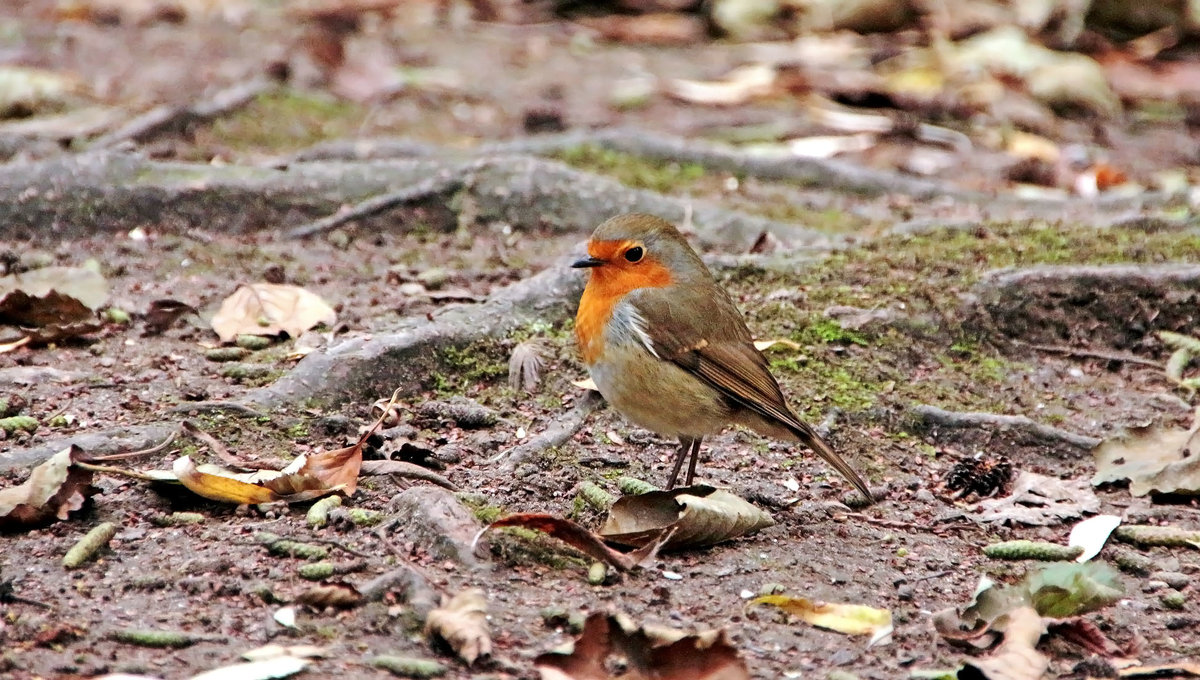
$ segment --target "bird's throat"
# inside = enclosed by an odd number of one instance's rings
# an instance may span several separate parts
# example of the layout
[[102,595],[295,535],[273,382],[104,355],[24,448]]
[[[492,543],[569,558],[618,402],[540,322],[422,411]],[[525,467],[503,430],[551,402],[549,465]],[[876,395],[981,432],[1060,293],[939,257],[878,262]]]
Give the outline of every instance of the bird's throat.
[[626,267],[610,264],[593,269],[582,296],[576,318],[575,331],[582,357],[589,366],[594,363],[603,355],[606,328],[612,318],[615,307],[628,293],[641,288],[655,288],[666,287],[672,283],[672,276],[668,269],[657,261],[647,261],[636,267]]

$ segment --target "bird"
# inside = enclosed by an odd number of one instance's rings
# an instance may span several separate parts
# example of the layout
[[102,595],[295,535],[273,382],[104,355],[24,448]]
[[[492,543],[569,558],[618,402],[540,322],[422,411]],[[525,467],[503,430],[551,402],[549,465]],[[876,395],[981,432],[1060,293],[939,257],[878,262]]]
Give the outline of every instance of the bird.
[[815,430],[792,411],[735,303],[720,285],[680,231],[667,220],[647,213],[615,216],[596,227],[587,244],[587,255],[570,266],[590,271],[577,311],[574,330],[580,354],[598,391],[615,410],[637,425],[680,442],[666,489],[675,487],[684,459],[691,455],[684,485],[693,484],[701,441],[735,423],[769,437],[799,442],[812,449],[870,501],[874,500],[865,481]]

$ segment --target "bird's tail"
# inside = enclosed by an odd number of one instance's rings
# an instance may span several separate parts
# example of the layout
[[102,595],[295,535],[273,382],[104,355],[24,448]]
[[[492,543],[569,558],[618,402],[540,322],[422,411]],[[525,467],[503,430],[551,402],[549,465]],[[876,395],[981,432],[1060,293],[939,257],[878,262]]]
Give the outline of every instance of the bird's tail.
[[798,419],[792,422],[787,423],[789,429],[800,441],[821,457],[858,490],[870,504],[875,501],[866,483],[850,465],[823,440],[809,424]]

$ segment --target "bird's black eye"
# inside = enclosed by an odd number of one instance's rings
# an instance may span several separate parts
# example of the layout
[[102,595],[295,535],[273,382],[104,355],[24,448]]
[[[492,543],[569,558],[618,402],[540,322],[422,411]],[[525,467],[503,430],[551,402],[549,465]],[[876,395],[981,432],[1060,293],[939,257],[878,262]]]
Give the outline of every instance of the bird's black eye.
[[639,262],[643,258],[644,252],[643,248],[639,246],[633,247],[624,252],[624,257],[628,262],[633,263]]

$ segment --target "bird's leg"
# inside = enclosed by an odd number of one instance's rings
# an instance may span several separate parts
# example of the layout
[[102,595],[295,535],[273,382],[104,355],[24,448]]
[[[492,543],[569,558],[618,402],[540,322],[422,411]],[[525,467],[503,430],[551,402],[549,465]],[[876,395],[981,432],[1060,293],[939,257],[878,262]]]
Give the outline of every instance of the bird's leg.
[[691,445],[691,454],[689,466],[685,482],[686,487],[692,485],[696,470],[698,461],[698,452],[703,438],[695,438]]
[[666,488],[668,490],[673,489],[678,477],[685,459],[694,441],[698,444],[699,440],[681,436],[679,440],[680,444]]

